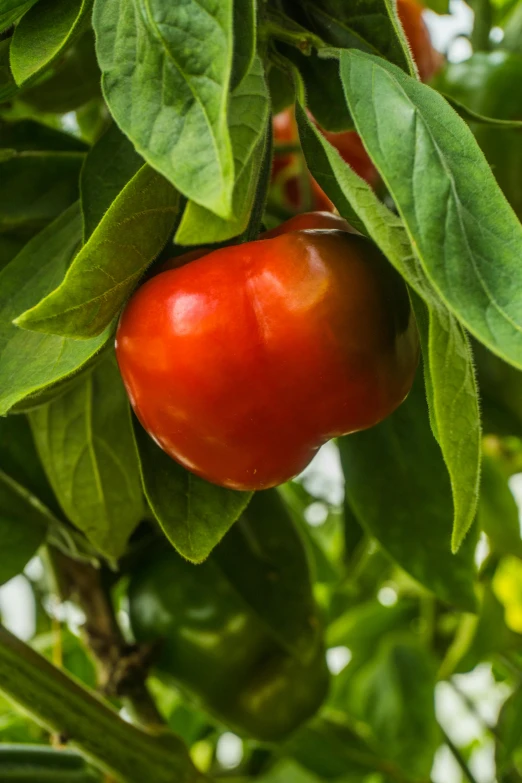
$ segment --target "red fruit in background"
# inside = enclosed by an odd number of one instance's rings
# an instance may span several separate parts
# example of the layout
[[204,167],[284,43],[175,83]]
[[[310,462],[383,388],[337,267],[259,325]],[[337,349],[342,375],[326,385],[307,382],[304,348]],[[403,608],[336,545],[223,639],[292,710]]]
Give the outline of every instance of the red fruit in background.
[[[277,153],[277,144],[298,144],[299,139],[293,107],[280,113],[273,118],[274,137],[276,144],[272,168],[272,185],[279,190],[279,194],[286,206],[292,210],[299,211],[307,208],[305,189],[311,188],[310,200],[313,210],[333,210],[333,205],[317,182],[306,169],[302,157],[296,153]],[[320,129],[323,134],[339,151],[344,160],[364,179],[373,187],[377,184],[379,177],[377,171],[365,150],[358,134],[354,131],[339,133],[329,133]]]
[[279,484],[301,472],[324,442],[335,436],[371,427],[390,414],[403,400],[411,387],[418,359],[418,338],[405,284],[372,242],[361,236],[333,229],[288,231],[270,239],[224,248],[147,281],[131,298],[120,319],[116,342],[117,359],[131,403],[143,426],[167,453],[193,472],[213,482],[230,488],[258,490]]
[[[286,207],[298,211],[311,207],[316,210],[333,210],[333,205],[314,178],[303,179],[303,166],[298,155],[290,153],[277,154],[277,144],[298,144],[298,132],[292,107],[274,116],[273,121],[274,137],[276,144],[272,172],[272,180]],[[428,29],[422,15],[423,7],[414,0],[398,0],[397,10],[422,80],[427,82],[439,69],[443,62],[442,55],[433,48]],[[359,135],[354,131],[335,133],[320,129],[323,134],[338,151],[345,162],[363,179],[374,189],[379,181],[379,175],[364,147]],[[312,193],[307,205],[306,190],[310,186]]]
[[413,0],[397,0],[397,6],[398,14],[408,41],[422,81],[428,81],[441,67],[443,63],[442,55],[432,47],[429,31],[422,15],[423,6]]

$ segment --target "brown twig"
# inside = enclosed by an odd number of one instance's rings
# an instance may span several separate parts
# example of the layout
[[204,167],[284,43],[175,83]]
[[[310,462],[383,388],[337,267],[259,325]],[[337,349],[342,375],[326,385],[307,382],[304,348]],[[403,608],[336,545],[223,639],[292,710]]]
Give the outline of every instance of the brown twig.
[[151,645],[139,646],[126,641],[117,620],[104,571],[84,562],[76,561],[53,549],[49,554],[57,584],[57,588],[62,600],[72,600],[83,610],[86,620],[82,630],[85,641],[96,662],[98,687],[105,696],[120,698],[138,723],[149,729],[164,726],[164,721],[146,685],[146,681],[155,647]]

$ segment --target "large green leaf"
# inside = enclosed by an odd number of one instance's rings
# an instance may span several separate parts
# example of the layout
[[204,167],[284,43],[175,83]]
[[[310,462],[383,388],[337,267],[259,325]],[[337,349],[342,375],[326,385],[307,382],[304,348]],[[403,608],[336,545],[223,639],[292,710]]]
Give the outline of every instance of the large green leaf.
[[80,180],[81,200],[84,228],[84,242],[88,240],[113,202],[131,178],[137,173],[143,162],[141,158],[135,151],[131,143],[121,132],[117,126],[113,124],[91,150],[88,155],[83,166]]
[[115,317],[141,276],[164,246],[173,228],[179,210],[179,195],[166,179],[145,164],[128,183],[110,207],[87,242],[75,258],[58,288],[16,319],[16,324],[25,329],[83,339],[99,335]]
[[134,430],[139,453],[144,490],[148,501],[167,538],[181,555],[192,562],[203,562],[246,507],[251,497],[251,493],[226,489],[210,483],[194,475],[170,458],[134,419]]
[[167,3],[163,0],[96,0],[93,19],[97,40],[98,58],[103,75],[103,90],[114,119],[146,161],[163,174],[184,195],[226,219],[230,219],[234,181],[234,164],[227,117],[228,95],[233,66],[233,1],[229,0],[218,2],[188,0],[182,3]]
[[260,168],[263,158],[264,141],[269,112],[268,93],[261,60],[257,56],[253,62],[249,72],[230,96],[229,117],[229,125],[235,165],[236,182],[233,195],[233,218],[227,221],[192,201],[188,204],[176,236],[176,242],[183,245],[198,244],[208,244],[224,241],[243,232],[247,226],[256,192]]
[[423,349],[425,374],[432,429],[439,442],[450,477],[454,502],[454,527],[452,542],[454,549],[460,544],[473,521],[477,507],[480,466],[480,425],[477,389],[469,345],[463,329],[436,294],[414,254],[402,221],[382,204],[364,181],[358,177],[308,119],[299,105],[296,112],[302,145],[312,173],[346,219],[373,239],[413,289],[412,294]]
[[23,151],[17,152],[13,150],[10,157],[0,162],[0,232],[15,231],[22,235],[29,237],[59,215],[78,198],[79,189],[78,180],[84,157],[82,152]]
[[449,63],[436,77],[434,86],[439,90],[464,106],[470,115],[471,128],[505,196],[520,219],[522,215],[522,191],[517,174],[522,164],[522,137],[519,128],[510,129],[474,123],[474,112],[496,118],[498,122],[520,121],[522,114],[522,97],[519,90],[513,89],[513,85],[519,83],[522,78],[522,55],[503,51],[489,52],[478,52],[462,63]]
[[128,401],[114,357],[110,355],[71,389],[53,402],[35,409],[29,416],[37,447],[45,470],[56,495],[68,519],[82,531],[96,548],[107,557],[117,559],[123,552],[129,536],[142,517],[143,507],[138,461],[132,433]]
[[23,15],[37,0],[2,0],[0,7],[0,32],[7,29]]
[[393,415],[372,429],[341,438],[339,444],[346,483],[347,498],[361,524],[407,572],[441,599],[466,611],[475,611],[474,576],[474,538],[469,535],[457,555],[450,554],[453,508],[450,483],[439,447],[431,432],[423,384],[418,377],[408,398]]
[[422,266],[438,293],[463,324],[490,349],[518,367],[522,367],[522,271],[518,260],[522,253],[522,227],[503,196],[488,165],[467,126],[440,96],[430,88],[405,75],[401,70],[379,58],[351,50],[341,54],[341,72],[347,99],[356,127],[393,198]]
[[306,553],[298,531],[276,489],[255,493],[241,517],[214,550],[213,556],[231,583],[269,627],[282,645],[291,653],[307,664],[317,653],[317,647],[321,634],[310,579],[310,573]]
[[92,0],[46,0],[35,4],[30,8],[16,27],[11,46],[10,55],[11,68],[17,85],[22,85],[55,61],[85,27],[92,5]]
[[19,254],[0,274],[0,415],[7,413],[14,406],[29,401],[32,395],[46,391],[52,394],[53,388],[71,377],[93,360],[109,338],[112,330],[108,329],[102,335],[91,340],[79,342],[61,337],[40,334],[19,329],[12,324],[13,319],[27,308],[35,304],[58,284],[81,241],[81,217],[79,207],[76,203],[61,216],[28,243]]
[[391,635],[382,640],[376,652],[360,670],[350,685],[348,709],[353,716],[365,722],[370,728],[371,741],[378,753],[393,762],[413,780],[424,780],[429,778],[435,752],[439,744],[439,731],[435,716],[434,692],[436,681],[435,660],[412,634]]

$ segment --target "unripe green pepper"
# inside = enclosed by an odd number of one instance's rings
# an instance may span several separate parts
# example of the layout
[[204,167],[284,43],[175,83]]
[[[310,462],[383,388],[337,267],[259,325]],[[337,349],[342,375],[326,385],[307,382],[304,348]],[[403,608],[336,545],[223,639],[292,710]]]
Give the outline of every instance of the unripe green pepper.
[[[451,63],[436,77],[433,86],[475,112],[486,117],[504,120],[522,120],[522,90],[518,89],[522,81],[522,55],[498,50],[493,52],[478,52],[462,63]],[[472,122],[471,127],[479,145],[484,153],[502,190],[520,219],[522,216],[522,130],[516,129],[509,130]]]
[[[275,741],[285,736],[316,712],[325,697],[328,678],[318,616],[309,619],[318,629],[310,643],[309,655],[291,654],[252,607],[252,600],[248,604],[224,572],[230,568],[229,557],[225,570],[219,562],[225,559],[214,553],[202,565],[192,565],[185,561],[173,550],[167,550],[132,574],[129,588],[130,616],[133,632],[139,642],[159,642],[156,663],[158,673],[169,679],[211,713],[237,731],[265,741]],[[244,547],[236,565],[241,569],[259,569],[259,552]],[[274,548],[274,525],[267,522],[267,531],[270,535],[269,548]],[[300,540],[292,529],[298,557],[304,557]],[[289,516],[278,516],[281,526],[294,526]],[[266,509],[266,498],[262,497],[253,508]],[[287,531],[281,530],[281,546],[288,540]],[[272,564],[267,561],[268,576],[274,576]],[[240,535],[233,529],[227,536]],[[286,599],[282,589],[281,602]]]

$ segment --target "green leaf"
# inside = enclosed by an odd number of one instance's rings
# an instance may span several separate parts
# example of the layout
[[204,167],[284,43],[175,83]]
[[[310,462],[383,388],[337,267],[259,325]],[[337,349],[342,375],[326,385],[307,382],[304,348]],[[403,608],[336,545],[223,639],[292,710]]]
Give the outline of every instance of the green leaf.
[[30,236],[56,218],[78,198],[78,182],[80,170],[84,159],[83,153],[77,152],[31,151],[16,152],[7,160],[0,161],[0,233],[16,230],[19,234]]
[[479,343],[475,343],[473,347],[481,396],[482,408],[484,423],[484,430],[486,434],[511,435],[522,438],[522,372],[502,360]]
[[22,571],[25,566],[45,539],[48,525],[55,519],[49,511],[36,497],[6,474],[0,469],[0,549],[2,553],[0,560],[0,584],[4,583]]
[[135,151],[131,143],[113,123],[88,154],[82,169],[80,181],[82,211],[84,226],[84,243],[88,240],[112,204],[128,182],[137,173],[143,162],[141,158]]
[[31,412],[29,417],[39,454],[52,487],[68,519],[83,532],[92,544],[109,559],[117,559],[124,551],[128,538],[140,520],[143,513],[143,507],[138,462],[132,434],[128,401],[114,357],[110,355],[70,390],[54,401]]
[[326,583],[338,583],[341,577],[339,563],[334,562],[333,558],[327,554],[326,549],[317,539],[304,517],[304,513],[307,507],[313,502],[303,486],[295,481],[290,481],[278,487],[278,491],[283,499],[294,521],[297,526],[306,550],[312,573],[313,582]]
[[179,195],[165,179],[146,164],[133,177],[112,204],[94,232],[75,258],[58,288],[15,320],[21,328],[79,339],[89,338],[100,334],[117,314],[144,272],[164,246],[173,228],[179,210]]
[[515,753],[522,748],[522,688],[519,686],[510,696],[504,704],[500,713],[495,733],[496,743],[496,750],[495,757],[498,773],[501,774],[510,768],[513,765]]
[[346,670],[360,669],[375,652],[380,640],[386,637],[394,631],[407,630],[415,618],[418,608],[410,601],[402,600],[391,606],[383,606],[376,599],[359,603],[346,611],[329,624],[327,632],[327,647],[347,646],[353,654]]
[[3,583],[19,573],[44,541],[49,525],[56,523],[56,517],[60,515],[55,499],[38,458],[29,426],[25,416],[11,416],[0,420],[0,583]]
[[159,171],[184,195],[227,220],[231,217],[232,195],[235,182],[233,157],[227,121],[228,96],[233,66],[233,1],[229,0],[203,5],[196,0],[166,4],[160,0],[95,0],[93,23],[97,38],[97,55],[103,75],[103,91],[114,119],[147,162]]
[[230,96],[229,117],[229,126],[234,158],[235,171],[237,179],[234,189],[232,207],[234,217],[230,220],[223,219],[193,201],[188,203],[176,236],[176,242],[183,245],[198,244],[207,244],[225,241],[243,232],[247,226],[255,196],[261,163],[263,158],[265,131],[269,114],[268,92],[264,77],[263,67],[260,58],[256,57],[248,74]]
[[15,30],[12,41],[10,55],[11,68],[17,85],[22,85],[55,61],[83,30],[91,10],[92,0],[46,0],[42,3],[37,3],[25,14]]
[[293,757],[304,767],[319,775],[322,780],[334,779],[340,783],[346,775],[352,781],[363,781],[369,773],[380,769],[381,761],[370,749],[363,739],[355,733],[353,729],[336,715],[335,720],[333,716],[316,718],[297,730],[282,747],[284,755]]
[[94,98],[101,98],[101,74],[96,59],[94,35],[91,30],[87,30],[68,48],[54,65],[38,78],[33,86],[33,78],[28,82],[28,86],[22,89],[19,96],[20,101],[41,112],[64,113],[75,110]]
[[36,0],[2,0],[0,7],[0,33],[8,28],[29,10]]
[[376,653],[361,669],[351,684],[350,702],[349,707],[352,714],[370,727],[372,742],[377,752],[383,755],[414,779],[428,779],[435,752],[439,744],[439,731],[435,716],[434,692],[436,681],[436,666],[430,654],[412,634],[400,634],[383,639]]
[[27,417],[23,415],[0,417],[0,469],[12,479],[32,494],[58,517],[60,516],[60,510],[39,459]]
[[522,121],[518,120],[501,119],[493,117],[485,116],[475,111],[464,105],[449,95],[441,93],[445,99],[452,107],[461,118],[470,123],[476,123],[480,125],[485,125],[500,130],[504,129],[509,130],[522,128]]
[[[522,253],[522,227],[500,192],[493,175],[466,125],[437,93],[407,76],[399,69],[381,59],[359,52],[342,52],[341,71],[347,99],[357,130],[391,194],[424,270],[442,299],[468,329],[489,348],[516,366],[522,367],[522,290],[519,257]],[[366,100],[369,89],[373,100]]]
[[213,556],[228,579],[245,601],[255,610],[279,641],[288,651],[306,664],[315,657],[320,639],[320,626],[310,580],[310,573],[305,549],[299,533],[276,490],[268,490],[255,493],[241,517],[214,550]]
[[449,14],[449,0],[426,0],[425,6],[436,13],[442,15]]
[[11,121],[0,118],[0,148],[10,148],[20,152],[24,151],[59,152],[86,152],[88,148],[84,142],[69,133],[58,130],[31,119],[26,119]]
[[197,563],[205,560],[227,531],[238,518],[250,500],[252,493],[229,490],[210,483],[189,472],[165,454],[134,418],[134,431],[140,460],[143,483],[146,497],[165,535],[178,552],[189,561]]
[[319,778],[304,769],[294,761],[290,759],[281,759],[271,768],[269,772],[263,775],[259,779],[259,783],[320,783]]
[[14,231],[12,234],[0,234],[0,270],[4,268],[21,250],[24,246],[27,240],[26,238],[18,237]]
[[407,399],[392,416],[372,429],[341,438],[339,444],[346,483],[346,495],[359,521],[370,535],[374,536],[391,557],[413,577],[443,600],[465,611],[474,611],[476,603],[473,582],[475,570],[473,561],[474,539],[469,535],[457,555],[450,554],[453,508],[450,484],[439,447],[431,432],[423,385],[418,377]]
[[12,74],[9,62],[9,53],[11,41],[11,37],[4,40],[0,40],[0,102],[6,101],[16,94],[18,92],[18,88]]
[[287,72],[279,68],[273,64],[269,64],[269,69],[267,79],[270,94],[272,110],[274,115],[282,111],[289,106],[294,103],[295,97],[295,91],[294,86]]
[[62,278],[70,261],[81,242],[81,217],[79,207],[76,203],[55,221],[29,242],[20,253],[0,274],[0,415],[4,415],[15,405],[21,406],[35,394],[45,392],[52,394],[57,384],[64,383],[92,361],[107,342],[111,334],[110,328],[97,338],[80,342],[59,337],[39,334],[19,329],[11,323],[15,317],[37,302],[57,285]]
[[477,388],[469,345],[464,331],[436,294],[414,253],[402,221],[382,204],[364,181],[358,177],[308,119],[302,108],[298,104],[296,113],[301,141],[309,167],[321,186],[347,220],[372,238],[413,289],[412,294],[424,356],[424,369],[432,429],[439,442],[450,477],[454,502],[454,520],[453,547],[457,548],[473,521],[477,507],[480,466],[480,425]]
[[76,112],[76,118],[78,123],[82,138],[92,145],[96,143],[109,128],[112,121],[104,99],[95,99],[80,107]]
[[374,54],[378,54],[413,75],[416,71],[402,27],[398,19],[396,5],[389,0],[353,0],[349,4],[343,0],[323,0],[319,3],[314,0],[303,0],[300,4],[313,28],[326,41],[336,47],[352,49],[353,48]]
[[256,53],[256,0],[234,0],[233,4],[234,24],[233,43],[234,47],[231,86],[233,90],[237,87],[250,70]]
[[479,510],[479,523],[481,527],[488,536],[492,549],[499,554],[514,555],[522,558],[522,543],[518,507],[508,485],[507,478],[500,466],[492,457],[485,456],[483,462],[483,469]]
[[353,121],[346,105],[342,83],[340,77],[338,59],[324,59],[313,53],[308,57],[294,47],[280,45],[279,47],[286,57],[292,61],[298,68],[306,88],[307,105],[313,117],[324,130],[332,132],[338,132],[353,130]]
[[[522,113],[522,100],[518,90],[513,90],[513,85],[522,80],[522,57],[518,54],[502,51],[477,52],[464,62],[448,64],[436,77],[434,85],[440,91],[451,96],[452,100],[464,105],[469,112],[496,118],[507,123],[520,120]],[[522,216],[522,191],[516,173],[522,164],[522,140],[520,130],[488,126],[475,120],[470,127],[491,168],[500,187],[520,220]]]
[[493,592],[489,583],[484,588],[478,617],[468,616],[462,619],[463,630],[462,651],[457,643],[457,653],[453,668],[458,672],[469,672],[485,660],[494,660],[497,654],[504,655],[509,652],[519,650],[522,639],[521,635],[516,633],[507,627],[504,618],[504,608]]
[[412,298],[422,345],[425,382],[429,403],[431,426],[442,450],[451,481],[454,510],[454,519],[452,537],[452,552],[457,551],[473,523],[478,503],[481,461],[481,434],[478,392],[474,370],[471,349],[467,336],[460,324],[444,306],[427,306],[416,293],[412,292]]

